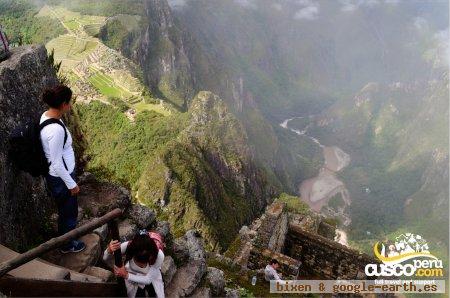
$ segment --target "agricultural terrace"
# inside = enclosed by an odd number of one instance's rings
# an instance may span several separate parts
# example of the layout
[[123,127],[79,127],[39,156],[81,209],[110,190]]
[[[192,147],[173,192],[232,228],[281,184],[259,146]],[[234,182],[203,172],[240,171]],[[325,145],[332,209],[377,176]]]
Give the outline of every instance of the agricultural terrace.
[[[53,50],[55,54],[55,62],[61,61],[61,72],[68,78],[70,83],[80,82],[92,86],[105,98],[101,100],[114,98],[119,99],[128,107],[135,109],[138,113],[145,110],[151,110],[168,116],[171,112],[164,103],[153,99],[150,94],[140,80],[134,76],[132,69],[113,67],[108,61],[120,56],[120,59],[127,60],[121,53],[107,47],[96,37],[106,18],[101,16],[84,15],[66,9],[62,7],[44,6],[36,17],[50,17],[59,20],[69,33],[58,36],[47,43],[46,47],[49,52]],[[134,17],[130,16],[131,20],[138,21]],[[107,100],[113,104],[115,101]]]

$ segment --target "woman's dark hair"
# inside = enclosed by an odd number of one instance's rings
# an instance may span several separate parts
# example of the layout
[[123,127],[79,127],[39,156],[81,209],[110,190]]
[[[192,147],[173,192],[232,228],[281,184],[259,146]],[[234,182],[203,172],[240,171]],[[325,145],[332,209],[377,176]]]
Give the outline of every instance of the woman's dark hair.
[[64,103],[69,103],[72,97],[72,92],[70,88],[64,85],[60,84],[61,85],[53,86],[55,87],[45,89],[42,94],[42,99],[46,104],[52,108],[60,108],[61,104]]
[[270,262],[270,265],[279,264],[279,263],[276,259],[272,259]]
[[125,263],[129,261],[134,258],[139,262],[143,263],[148,262],[150,266],[155,263],[158,253],[158,249],[153,239],[152,240],[148,234],[137,234],[129,243],[126,250],[125,255],[126,253]]

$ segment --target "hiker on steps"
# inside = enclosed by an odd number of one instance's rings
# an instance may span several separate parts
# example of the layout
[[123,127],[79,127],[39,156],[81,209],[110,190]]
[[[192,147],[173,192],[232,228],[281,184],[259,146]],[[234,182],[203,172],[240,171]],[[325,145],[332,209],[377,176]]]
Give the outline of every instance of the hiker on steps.
[[164,285],[161,272],[160,270],[164,259],[164,254],[159,243],[152,238],[146,230],[142,230],[130,241],[122,243],[116,240],[111,241],[104,253],[103,258],[105,262],[109,262],[113,260],[114,251],[120,249],[122,254],[125,254],[125,266],[119,268],[114,265],[114,271],[117,276],[124,278],[128,297],[153,297],[164,298]]
[[[72,91],[69,87],[62,85],[58,85],[43,92],[42,97],[43,101],[49,106],[48,110],[43,113],[40,119],[40,124],[41,128],[40,135],[43,149],[46,158],[49,164],[49,170],[45,178],[49,189],[52,196],[56,202],[58,209],[58,233],[61,235],[73,230],[77,225],[78,207],[77,195],[80,189],[76,182],[75,167],[75,157],[72,145],[72,138],[70,132],[64,124],[62,120],[63,115],[69,112],[71,108]],[[61,253],[80,252],[86,247],[82,241],[73,239],[61,248]]]

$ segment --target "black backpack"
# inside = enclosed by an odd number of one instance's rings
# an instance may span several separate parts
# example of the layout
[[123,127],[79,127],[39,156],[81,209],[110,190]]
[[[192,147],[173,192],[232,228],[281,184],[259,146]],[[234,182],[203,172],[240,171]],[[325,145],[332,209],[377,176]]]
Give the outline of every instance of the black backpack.
[[[48,174],[49,170],[49,164],[45,156],[42,145],[40,135],[41,130],[47,125],[55,123],[61,125],[64,129],[65,134],[63,146],[65,145],[67,138],[67,133],[66,128],[62,122],[57,119],[51,118],[46,120],[41,124],[37,121],[31,121],[24,125],[15,129],[11,134],[9,139],[10,143],[10,148],[9,155],[14,164],[21,170],[29,173],[35,177]],[[64,159],[62,160],[67,171],[67,168]]]

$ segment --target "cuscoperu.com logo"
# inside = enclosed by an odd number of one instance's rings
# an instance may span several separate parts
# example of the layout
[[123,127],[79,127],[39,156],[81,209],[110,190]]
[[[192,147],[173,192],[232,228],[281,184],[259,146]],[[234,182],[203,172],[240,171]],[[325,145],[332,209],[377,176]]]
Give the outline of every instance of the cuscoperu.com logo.
[[401,277],[399,276],[434,277],[443,277],[443,265],[442,261],[430,253],[428,243],[421,236],[410,233],[405,233],[397,237],[394,243],[390,242],[386,243],[377,242],[373,249],[375,255],[383,264],[367,264],[365,267],[365,274],[368,276],[383,276],[385,277],[394,276]]

